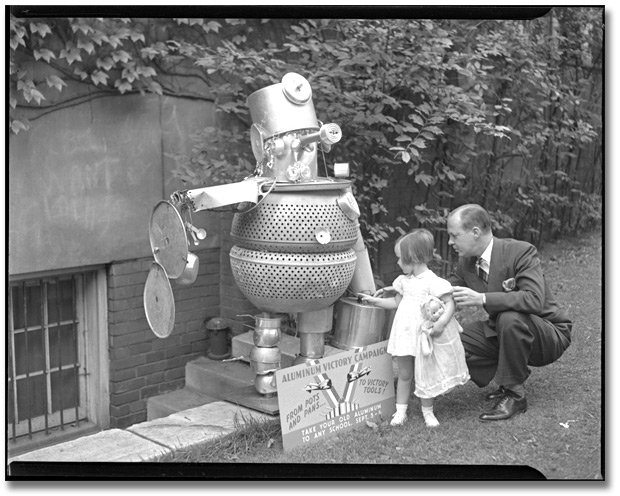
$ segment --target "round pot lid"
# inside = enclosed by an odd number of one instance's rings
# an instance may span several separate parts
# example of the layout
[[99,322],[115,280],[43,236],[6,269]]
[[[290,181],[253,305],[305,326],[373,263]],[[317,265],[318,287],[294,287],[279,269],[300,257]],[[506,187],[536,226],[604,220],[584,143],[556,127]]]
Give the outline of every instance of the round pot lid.
[[148,323],[151,329],[157,337],[162,338],[168,337],[173,330],[175,318],[175,306],[173,292],[165,270],[160,264],[154,261],[147,277],[144,290],[144,307]]
[[178,211],[169,201],[161,200],[154,208],[152,212],[149,228],[149,236],[152,252],[156,262],[164,268],[169,279],[177,279],[184,271],[188,258],[188,246],[185,228],[181,217]]
[[283,88],[283,92],[288,100],[297,105],[302,105],[308,101],[309,101],[312,95],[312,90],[310,84],[304,77],[299,74],[291,72],[284,75],[281,81]]

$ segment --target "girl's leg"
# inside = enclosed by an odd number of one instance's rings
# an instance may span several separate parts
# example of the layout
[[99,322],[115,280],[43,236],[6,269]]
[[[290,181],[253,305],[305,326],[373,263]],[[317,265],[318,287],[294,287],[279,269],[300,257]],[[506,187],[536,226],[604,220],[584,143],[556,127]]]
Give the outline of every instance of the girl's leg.
[[398,379],[396,391],[396,412],[391,421],[391,425],[400,425],[407,421],[407,415],[406,415],[413,377],[414,371],[414,358],[411,356],[396,357],[398,369]]
[[439,425],[439,423],[435,416],[433,412],[433,406],[434,398],[421,398],[422,411],[425,422],[428,427],[435,427]]
[[397,358],[398,374],[398,379],[396,391],[396,404],[408,404],[414,373],[414,357],[410,356],[400,356],[395,358]]

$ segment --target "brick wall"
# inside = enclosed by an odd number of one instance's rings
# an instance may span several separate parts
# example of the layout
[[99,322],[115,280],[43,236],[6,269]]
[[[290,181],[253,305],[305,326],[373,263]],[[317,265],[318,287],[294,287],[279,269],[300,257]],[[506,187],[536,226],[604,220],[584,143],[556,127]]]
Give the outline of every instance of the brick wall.
[[146,420],[146,399],[184,387],[186,363],[200,356],[206,356],[208,349],[208,334],[205,329],[206,320],[220,315],[220,248],[195,252],[199,259],[199,272],[196,282],[190,286],[179,286],[172,282],[175,305],[175,326],[168,338],[159,338],[150,330],[143,307],[143,290],[153,258],[125,261],[111,264],[108,274],[108,316],[110,371],[110,428],[123,428]]

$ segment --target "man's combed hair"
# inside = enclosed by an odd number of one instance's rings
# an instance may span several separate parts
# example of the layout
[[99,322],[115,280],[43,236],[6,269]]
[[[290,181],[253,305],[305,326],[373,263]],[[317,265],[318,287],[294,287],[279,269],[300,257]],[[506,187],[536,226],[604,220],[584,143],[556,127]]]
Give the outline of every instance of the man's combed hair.
[[428,263],[432,261],[434,257],[434,238],[431,232],[425,229],[416,229],[411,232],[402,236],[396,242],[400,249],[402,263],[403,262],[407,264],[420,263]]
[[475,227],[480,228],[482,232],[491,232],[491,220],[487,211],[479,205],[475,204],[467,204],[457,208],[450,213],[450,217],[456,216],[460,221],[461,226],[463,230],[469,230]]

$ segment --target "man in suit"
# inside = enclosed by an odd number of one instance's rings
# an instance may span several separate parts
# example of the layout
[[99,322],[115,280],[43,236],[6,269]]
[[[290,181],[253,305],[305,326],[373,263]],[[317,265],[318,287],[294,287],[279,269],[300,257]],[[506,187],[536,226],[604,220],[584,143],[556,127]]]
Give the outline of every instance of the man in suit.
[[511,239],[501,239],[493,236],[489,214],[480,205],[468,204],[457,208],[448,215],[447,226],[449,243],[459,255],[457,271],[449,278],[454,287],[453,296],[458,307],[482,306],[489,315],[489,321],[480,321],[465,325],[461,337],[471,378],[480,387],[487,386],[493,378],[500,388],[486,396],[488,400],[494,400],[493,406],[478,417],[482,421],[504,420],[527,410],[524,384],[530,373],[529,366],[544,366],[557,360],[570,345],[572,324],[556,303],[545,280],[536,248],[527,242]]

